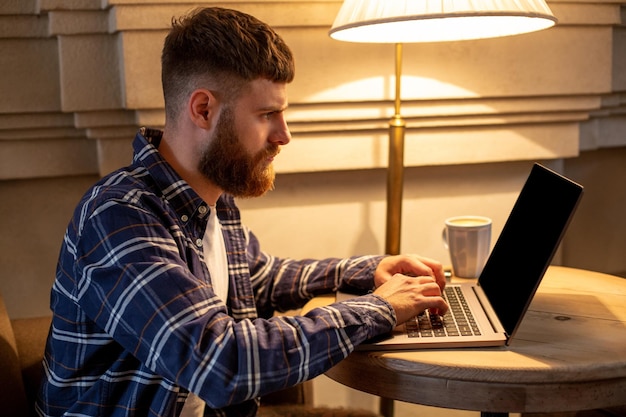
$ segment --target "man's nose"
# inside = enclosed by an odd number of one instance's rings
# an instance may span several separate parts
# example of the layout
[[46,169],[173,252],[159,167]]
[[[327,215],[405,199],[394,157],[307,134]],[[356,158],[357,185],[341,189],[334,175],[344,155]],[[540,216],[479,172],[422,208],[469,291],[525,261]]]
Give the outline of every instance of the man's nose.
[[270,139],[274,143],[280,145],[284,145],[288,144],[291,140],[291,134],[286,120],[281,113],[279,120],[277,120],[277,124],[276,128],[273,132]]

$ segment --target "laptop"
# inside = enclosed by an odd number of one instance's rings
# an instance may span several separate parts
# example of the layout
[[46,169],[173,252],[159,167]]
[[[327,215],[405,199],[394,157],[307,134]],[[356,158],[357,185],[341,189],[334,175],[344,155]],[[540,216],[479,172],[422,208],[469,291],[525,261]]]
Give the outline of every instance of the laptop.
[[[444,295],[450,306],[450,311],[441,317],[426,312],[405,324],[398,325],[391,333],[361,344],[356,350],[386,350],[432,348],[481,347],[508,345],[514,336],[549,265],[582,196],[583,187],[569,179],[539,164],[534,164],[477,282],[447,284]],[[460,326],[452,316],[453,310],[459,311]],[[338,294],[337,301],[344,300],[355,295]]]

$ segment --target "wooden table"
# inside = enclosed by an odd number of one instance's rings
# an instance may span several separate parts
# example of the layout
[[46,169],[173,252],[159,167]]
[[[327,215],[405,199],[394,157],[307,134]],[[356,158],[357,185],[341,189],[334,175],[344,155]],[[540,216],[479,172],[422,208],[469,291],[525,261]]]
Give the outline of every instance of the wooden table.
[[[325,374],[332,379],[347,386],[385,398],[438,407],[480,411],[484,414],[516,412],[548,412],[581,410],[626,405],[626,279],[600,273],[561,267],[550,267],[547,272],[511,346],[499,348],[434,349],[421,351],[355,352]],[[332,302],[331,298],[316,300],[306,308]]]

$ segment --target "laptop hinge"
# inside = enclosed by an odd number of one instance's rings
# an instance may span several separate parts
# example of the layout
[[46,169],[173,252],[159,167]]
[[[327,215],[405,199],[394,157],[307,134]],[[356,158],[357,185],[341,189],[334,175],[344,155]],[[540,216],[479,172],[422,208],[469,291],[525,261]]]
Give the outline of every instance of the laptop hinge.
[[504,328],[499,320],[497,315],[489,302],[487,297],[482,289],[479,285],[475,285],[471,287],[474,292],[486,315],[493,329],[496,333],[500,333],[505,334],[508,341],[509,337]]

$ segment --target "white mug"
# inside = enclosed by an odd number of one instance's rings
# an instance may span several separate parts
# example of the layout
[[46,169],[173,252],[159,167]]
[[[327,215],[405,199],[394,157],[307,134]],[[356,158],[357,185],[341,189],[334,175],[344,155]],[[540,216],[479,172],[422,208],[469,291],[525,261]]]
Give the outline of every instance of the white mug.
[[462,216],[452,217],[445,220],[445,226],[442,233],[444,245],[449,251],[453,272],[455,276],[465,278],[475,278],[479,276],[489,255],[491,239],[491,229],[492,221],[490,218],[482,216],[471,216]]

